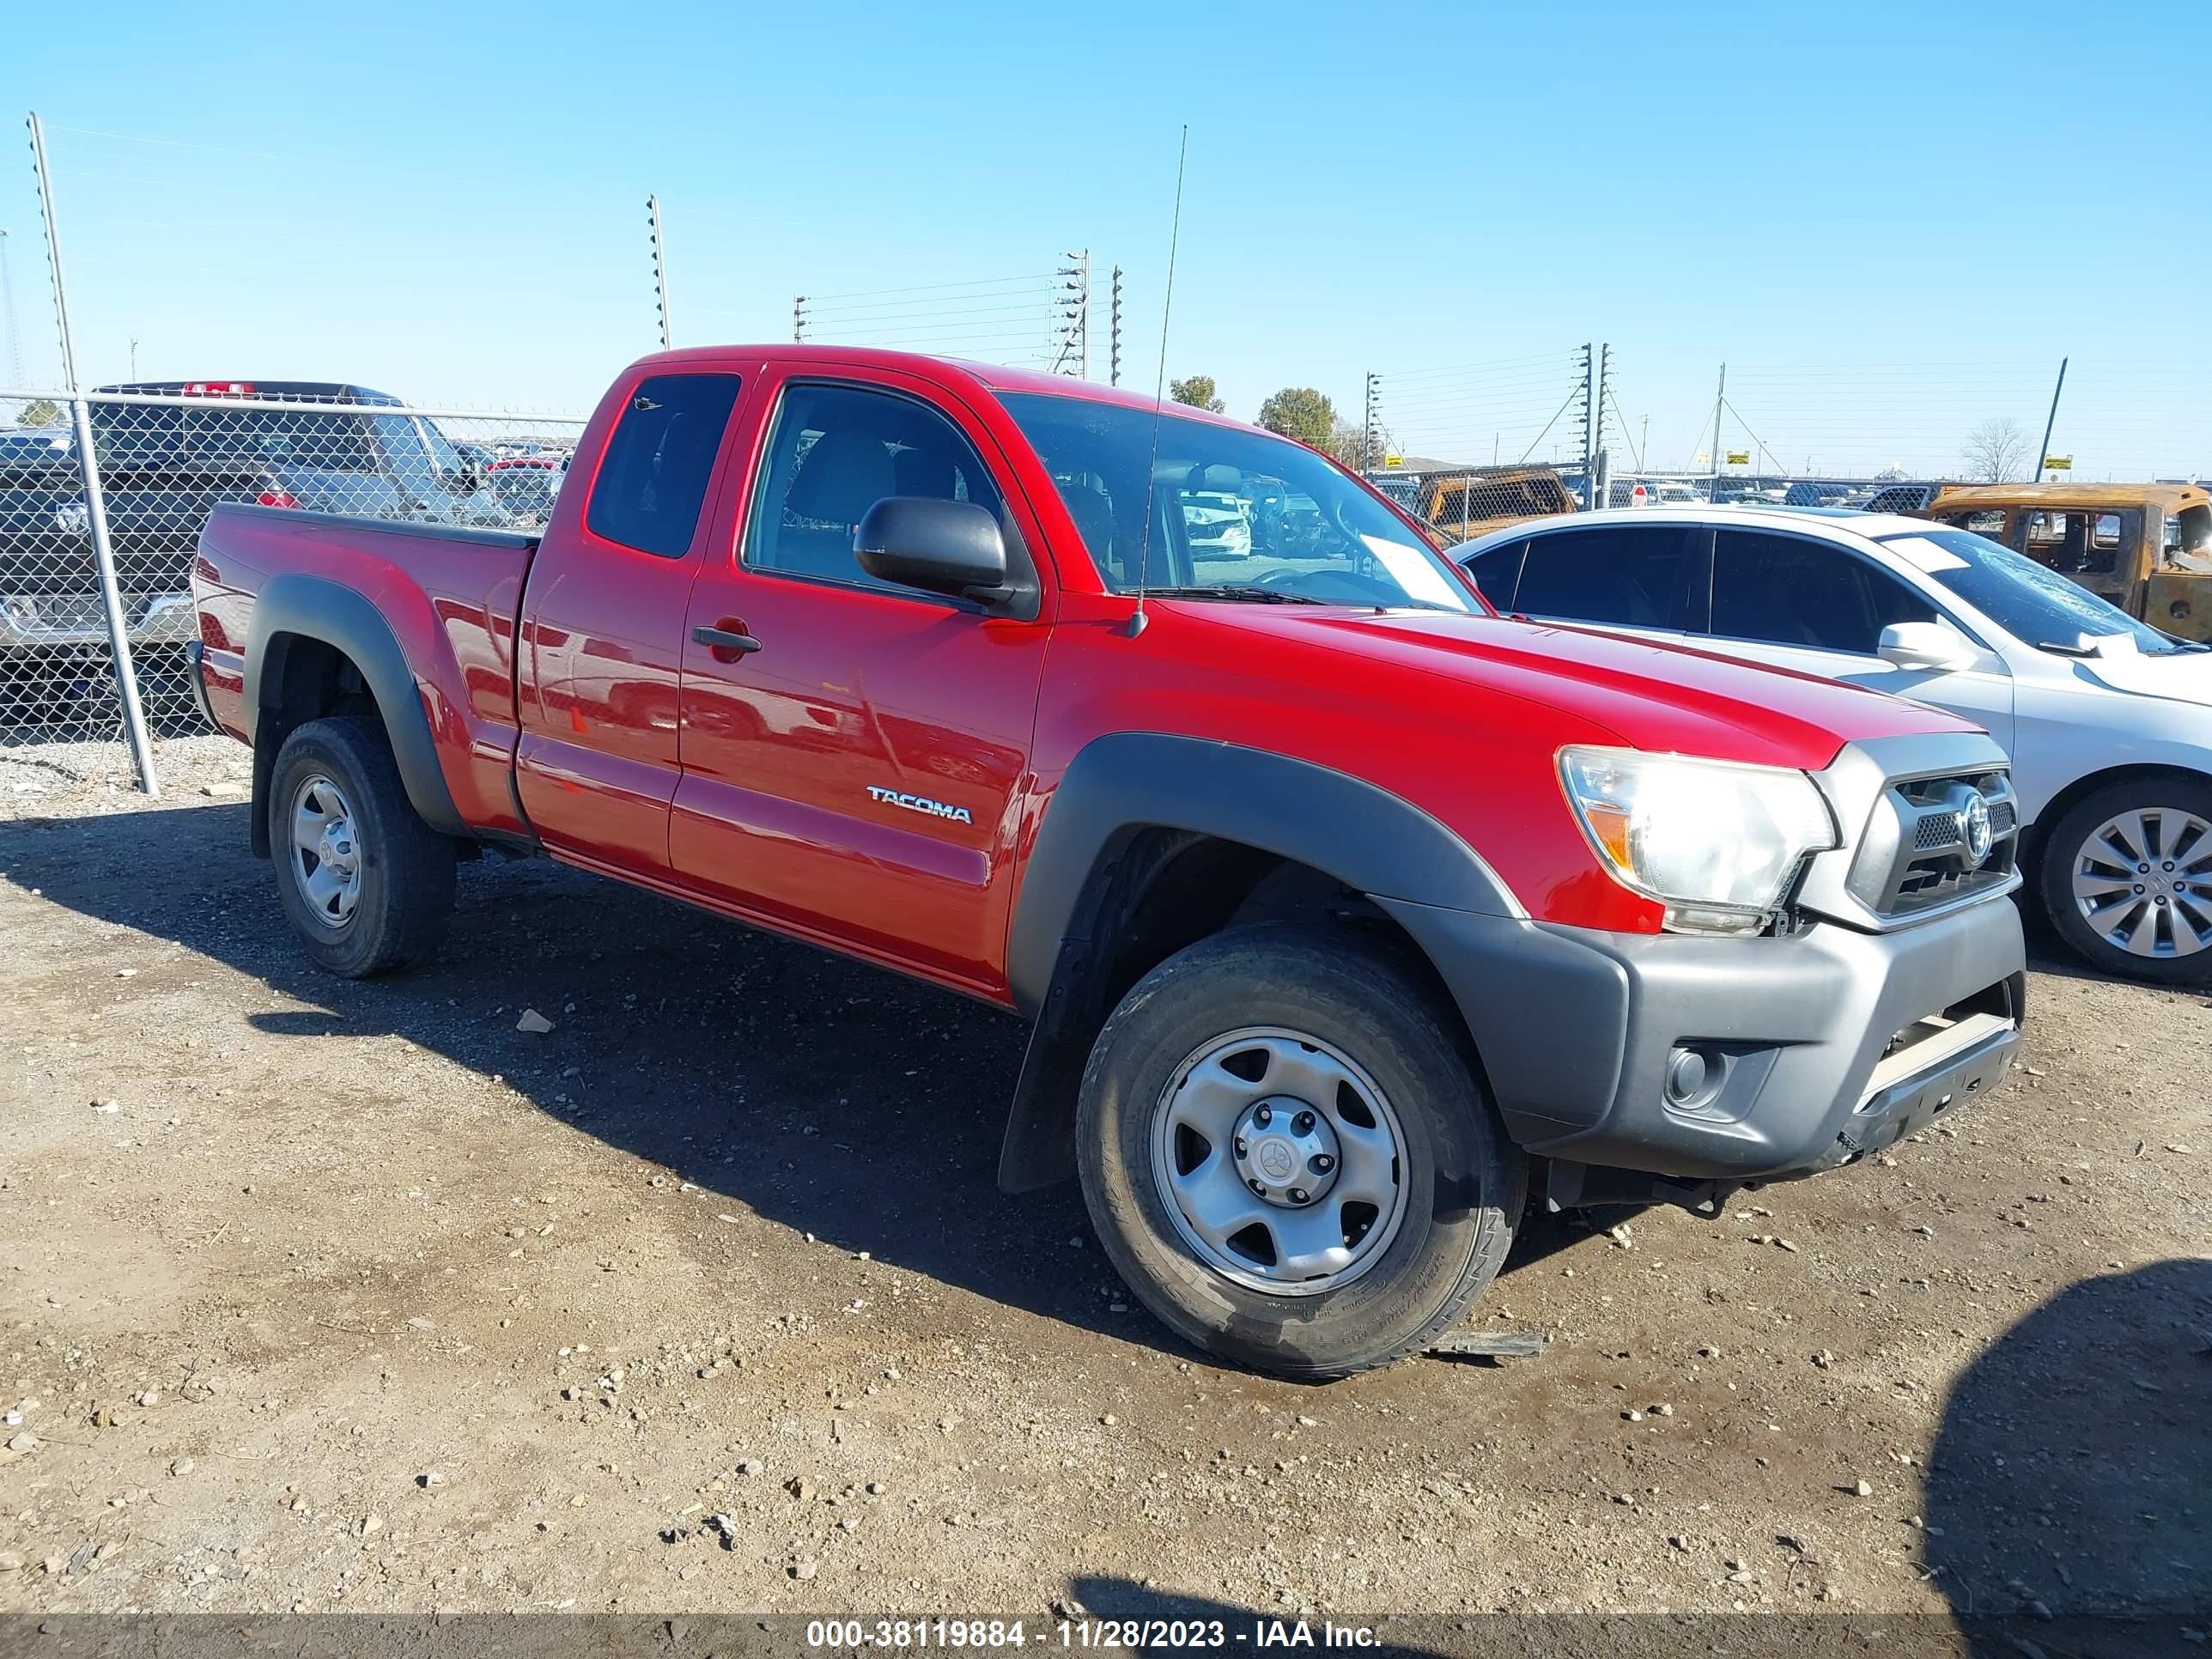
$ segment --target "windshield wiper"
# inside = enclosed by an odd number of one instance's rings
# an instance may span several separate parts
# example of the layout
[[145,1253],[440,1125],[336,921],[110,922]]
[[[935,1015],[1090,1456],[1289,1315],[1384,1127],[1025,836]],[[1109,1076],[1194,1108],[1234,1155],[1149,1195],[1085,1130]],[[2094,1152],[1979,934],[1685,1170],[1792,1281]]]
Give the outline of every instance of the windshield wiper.
[[1220,584],[1150,587],[1145,591],[1154,597],[1206,599],[1277,604],[1327,605],[1332,602],[1282,588],[1258,584]]

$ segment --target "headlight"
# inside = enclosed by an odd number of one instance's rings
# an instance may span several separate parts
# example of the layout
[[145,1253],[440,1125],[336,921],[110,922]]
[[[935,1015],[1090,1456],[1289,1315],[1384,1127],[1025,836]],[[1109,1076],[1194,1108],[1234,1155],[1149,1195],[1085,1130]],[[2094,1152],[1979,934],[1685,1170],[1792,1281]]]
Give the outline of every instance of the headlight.
[[1679,931],[1739,933],[1756,932],[1776,907],[1806,857],[1839,845],[1829,807],[1811,779],[1802,771],[1618,749],[1576,746],[1559,751],[1562,787],[1592,845],[1619,881],[1667,905],[1665,926]]

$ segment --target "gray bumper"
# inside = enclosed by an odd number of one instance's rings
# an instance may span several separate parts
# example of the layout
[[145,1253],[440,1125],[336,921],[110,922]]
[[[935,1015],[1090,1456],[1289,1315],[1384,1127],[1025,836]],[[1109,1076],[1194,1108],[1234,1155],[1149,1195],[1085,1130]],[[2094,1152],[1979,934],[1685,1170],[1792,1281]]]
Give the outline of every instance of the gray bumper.
[[[1991,1087],[2009,1066],[2019,1042],[2024,992],[2024,945],[2015,906],[2000,896],[1882,934],[1820,921],[1792,936],[1735,939],[1610,933],[1383,900],[1441,970],[1468,1024],[1507,1130],[1525,1150],[1555,1158],[1692,1182],[1771,1179],[1836,1167],[1887,1145]],[[1680,1085],[1698,1069],[1704,1080],[1693,1090]]]

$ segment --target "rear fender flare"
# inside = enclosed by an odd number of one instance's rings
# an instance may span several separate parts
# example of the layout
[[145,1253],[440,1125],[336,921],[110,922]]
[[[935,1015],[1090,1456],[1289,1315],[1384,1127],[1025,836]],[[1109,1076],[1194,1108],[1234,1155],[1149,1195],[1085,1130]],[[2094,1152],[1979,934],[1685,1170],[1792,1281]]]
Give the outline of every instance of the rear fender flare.
[[[283,657],[293,637],[319,641],[340,652],[356,666],[374,697],[410,804],[429,827],[448,836],[466,837],[470,832],[455,805],[441,768],[433,730],[415,675],[387,619],[361,592],[325,579],[296,573],[281,573],[270,578],[254,600],[244,672],[244,711],[255,740],[257,800],[272,757],[264,757],[258,737],[263,720],[271,711],[264,696],[283,684]],[[266,815],[257,809],[257,823]]]
[[1035,1021],[1002,1146],[1000,1184],[1012,1191],[1047,1184],[1073,1173],[1074,1093],[1111,991],[1093,974],[1108,941],[1097,936],[1119,881],[1145,881],[1151,872],[1123,870],[1124,856],[1142,831],[1163,829],[1237,842],[1317,869],[1361,895],[1504,917],[1527,914],[1475,848],[1425,811],[1371,783],[1311,762],[1219,741],[1154,733],[1119,733],[1097,738],[1078,753],[1051,795],[1025,865],[1009,932],[1008,984],[1017,1008]]

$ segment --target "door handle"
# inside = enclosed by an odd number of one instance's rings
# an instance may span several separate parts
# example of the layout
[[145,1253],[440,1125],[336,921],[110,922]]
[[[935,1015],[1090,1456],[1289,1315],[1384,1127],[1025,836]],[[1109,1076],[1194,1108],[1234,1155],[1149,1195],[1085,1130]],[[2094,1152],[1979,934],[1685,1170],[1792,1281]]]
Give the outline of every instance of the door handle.
[[694,641],[710,647],[719,660],[732,660],[736,655],[748,654],[762,648],[760,641],[749,634],[713,626],[701,625],[691,629]]

